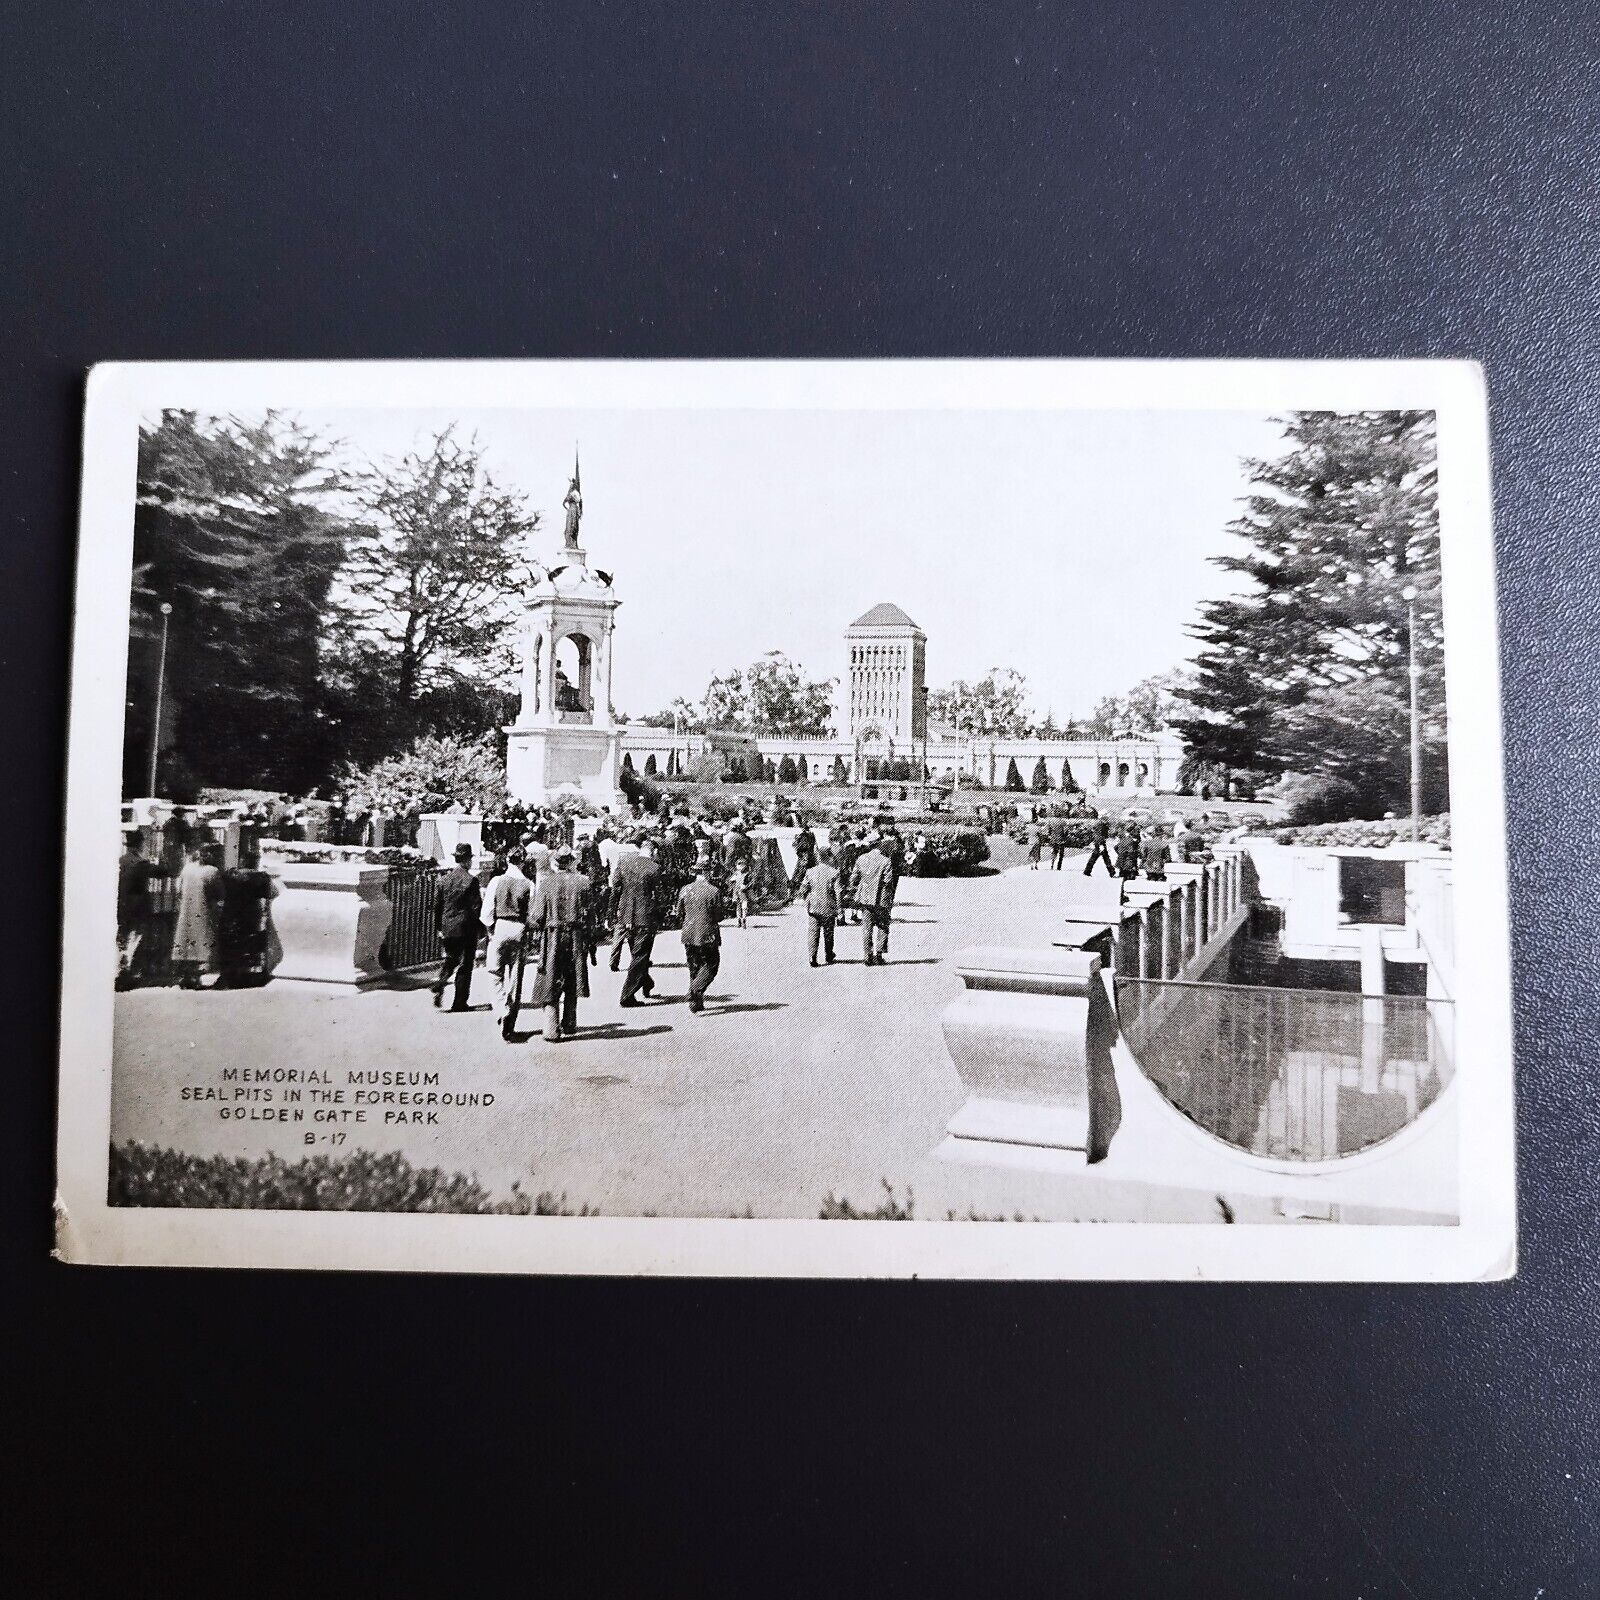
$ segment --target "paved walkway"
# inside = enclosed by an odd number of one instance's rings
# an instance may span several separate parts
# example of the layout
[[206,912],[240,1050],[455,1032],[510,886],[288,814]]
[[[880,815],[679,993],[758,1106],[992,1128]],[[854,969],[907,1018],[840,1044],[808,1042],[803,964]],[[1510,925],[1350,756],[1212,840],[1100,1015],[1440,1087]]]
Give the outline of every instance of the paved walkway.
[[[425,988],[350,992],[282,982],[257,990],[193,994],[171,989],[138,990],[117,996],[114,1138],[170,1145],[197,1154],[339,1154],[358,1145],[402,1149],[414,1163],[477,1174],[491,1189],[550,1189],[610,1214],[814,1216],[829,1191],[870,1207],[883,1197],[879,1180],[912,1185],[963,1095],[939,1033],[938,1014],[960,989],[950,958],[969,944],[1048,944],[1084,879],[1071,860],[1061,873],[1014,868],[983,877],[903,882],[885,969],[863,967],[858,928],[840,928],[837,966],[812,970],[805,962],[805,919],[799,907],[725,927],[723,966],[702,1016],[687,1011],[682,949],[675,933],[657,940],[657,1002],[626,1011],[616,1004],[621,980],[601,964],[590,972],[595,995],[581,1007],[579,1038],[551,1047],[538,1038],[502,1043],[489,1012],[490,982],[478,969],[471,1016],[434,1011]],[[182,1087],[217,1087],[224,1067],[325,1070],[339,1088],[350,1071],[439,1072],[438,1090],[495,1095],[494,1107],[440,1111],[437,1127],[383,1126],[377,1110],[338,1147],[302,1140],[329,1127],[220,1121],[215,1102],[183,1103]]]

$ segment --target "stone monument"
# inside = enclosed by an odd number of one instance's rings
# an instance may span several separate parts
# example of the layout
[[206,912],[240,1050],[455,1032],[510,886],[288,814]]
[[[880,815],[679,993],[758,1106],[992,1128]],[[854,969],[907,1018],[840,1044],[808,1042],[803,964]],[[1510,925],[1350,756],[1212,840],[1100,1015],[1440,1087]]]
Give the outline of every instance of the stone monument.
[[564,796],[579,796],[599,807],[620,810],[626,803],[620,788],[620,738],[611,703],[611,654],[616,610],[619,606],[609,573],[590,568],[579,537],[583,506],[578,460],[563,504],[566,515],[562,544],[547,563],[530,555],[529,583],[524,599],[520,712],[508,730],[507,787],[512,798],[530,805],[550,805]]

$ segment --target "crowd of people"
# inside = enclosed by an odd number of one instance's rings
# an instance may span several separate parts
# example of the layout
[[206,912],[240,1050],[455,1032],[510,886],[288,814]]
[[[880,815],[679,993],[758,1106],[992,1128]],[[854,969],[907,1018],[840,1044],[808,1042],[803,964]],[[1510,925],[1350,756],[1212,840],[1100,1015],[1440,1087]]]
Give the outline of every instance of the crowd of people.
[[[223,846],[179,813],[155,830],[124,823],[116,899],[117,981],[120,987],[144,980],[152,973],[170,972],[181,988],[199,989],[203,974],[215,973],[215,987],[239,987],[264,980],[268,966],[271,925],[269,907],[279,890],[274,878],[251,862],[225,869]],[[153,914],[158,899],[170,918],[156,919]]]
[[579,1001],[591,995],[590,972],[609,945],[608,970],[623,972],[618,1005],[629,1010],[658,1000],[653,960],[657,935],[678,926],[685,956],[688,1011],[699,1015],[721,967],[724,921],[746,927],[757,893],[764,904],[798,895],[805,905],[808,961],[814,967],[835,962],[834,931],[842,922],[861,925],[865,965],[886,965],[893,899],[911,852],[893,826],[845,825],[828,846],[803,824],[795,838],[796,863],[778,882],[744,819],[693,818],[683,812],[648,817],[635,808],[627,818],[606,822],[578,843],[560,820],[527,814],[525,831],[512,844],[498,828],[490,878],[483,883],[470,845],[457,846],[455,867],[441,877],[435,904],[441,964],[431,990],[435,1007],[470,1012],[472,976],[480,943],[494,996],[492,1010],[504,1040],[513,1041],[518,1007],[542,1011],[542,1038],[553,1043],[576,1032]]
[[[1166,823],[1129,811],[1116,820],[1095,811],[1088,816],[1090,852],[1082,870],[1089,877],[1102,862],[1108,875],[1128,881],[1139,876],[1165,882],[1167,866],[1174,862],[1201,863],[1213,860],[1208,813],[1202,813],[1195,823],[1181,816]],[[1072,820],[1060,816],[1031,820],[1026,826],[1029,868],[1040,870],[1046,847],[1050,851],[1049,869],[1060,871],[1073,835]]]

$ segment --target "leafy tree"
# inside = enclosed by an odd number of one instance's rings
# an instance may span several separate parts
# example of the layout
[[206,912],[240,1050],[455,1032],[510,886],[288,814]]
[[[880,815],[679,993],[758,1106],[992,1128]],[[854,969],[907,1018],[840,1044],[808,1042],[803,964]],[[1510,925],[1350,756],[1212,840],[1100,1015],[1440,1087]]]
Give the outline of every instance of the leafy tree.
[[944,688],[927,692],[928,718],[963,732],[981,733],[1001,737],[1026,737],[1033,723],[1027,704],[1027,686],[1025,677],[1011,669],[994,668],[972,685],[959,679]]
[[780,651],[770,651],[746,668],[713,677],[699,703],[677,698],[667,709],[639,719],[643,725],[681,728],[687,731],[703,732],[713,729],[748,732],[765,737],[826,735],[830,729],[834,680],[807,680],[799,667]]
[[1007,765],[1004,784],[1005,790],[1013,792],[1023,792],[1025,787],[1014,757],[1010,758]]
[[780,651],[769,651],[747,669],[744,677],[749,729],[762,736],[823,736],[829,732],[835,679],[810,681],[804,677],[801,669]]
[[337,593],[341,642],[337,670],[347,705],[389,715],[391,736],[428,721],[426,697],[472,692],[509,676],[514,664],[514,596],[526,582],[525,546],[538,521],[521,494],[498,485],[485,468],[476,438],[459,439],[453,426],[436,433],[427,446],[364,472],[356,488],[370,520],[352,541]]
[[1243,594],[1202,606],[1193,715],[1179,723],[1193,759],[1223,768],[1336,777],[1354,786],[1356,811],[1404,810],[1409,802],[1408,610],[1403,591],[1414,588],[1426,810],[1448,804],[1434,419],[1426,412],[1353,413],[1297,412],[1284,419],[1286,450],[1277,460],[1247,462],[1253,486],[1230,530],[1246,543],[1245,553],[1214,558],[1220,567],[1246,582]]
[[442,810],[459,801],[470,813],[495,814],[506,802],[504,759],[491,736],[469,741],[447,736],[422,735],[401,752],[365,766],[349,764],[338,774],[338,785],[343,795],[364,800],[380,813],[399,815]]
[[1181,718],[1192,715],[1195,709],[1191,696],[1195,681],[1193,672],[1186,668],[1175,668],[1143,679],[1124,695],[1103,697],[1098,703],[1084,730],[1094,737],[1105,738],[1121,732],[1151,733],[1165,729]]
[[1045,795],[1051,791],[1051,783],[1044,758],[1041,756],[1036,762],[1031,778],[1030,789],[1034,795]]
[[334,574],[354,529],[340,508],[342,481],[330,446],[278,411],[252,421],[169,410],[139,432],[124,759],[124,789],[139,794],[146,786],[163,602],[171,606],[163,688],[163,774],[187,770],[193,782],[308,791],[325,777],[330,745],[319,712],[322,663],[319,642]]

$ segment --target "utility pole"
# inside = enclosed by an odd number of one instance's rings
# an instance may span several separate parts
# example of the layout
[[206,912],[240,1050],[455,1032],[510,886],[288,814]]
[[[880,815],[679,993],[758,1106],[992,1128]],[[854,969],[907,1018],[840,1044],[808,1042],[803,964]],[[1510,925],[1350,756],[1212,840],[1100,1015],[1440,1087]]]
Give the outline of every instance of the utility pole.
[[1410,745],[1411,842],[1415,845],[1420,842],[1421,784],[1421,740],[1419,698],[1420,671],[1416,638],[1416,602],[1418,591],[1413,585],[1407,585],[1402,592],[1407,608],[1408,621]]
[[167,653],[169,620],[173,607],[168,601],[160,604],[161,630],[149,764],[149,784],[148,793],[152,798],[158,795],[157,783],[160,736],[163,711],[165,663]]

